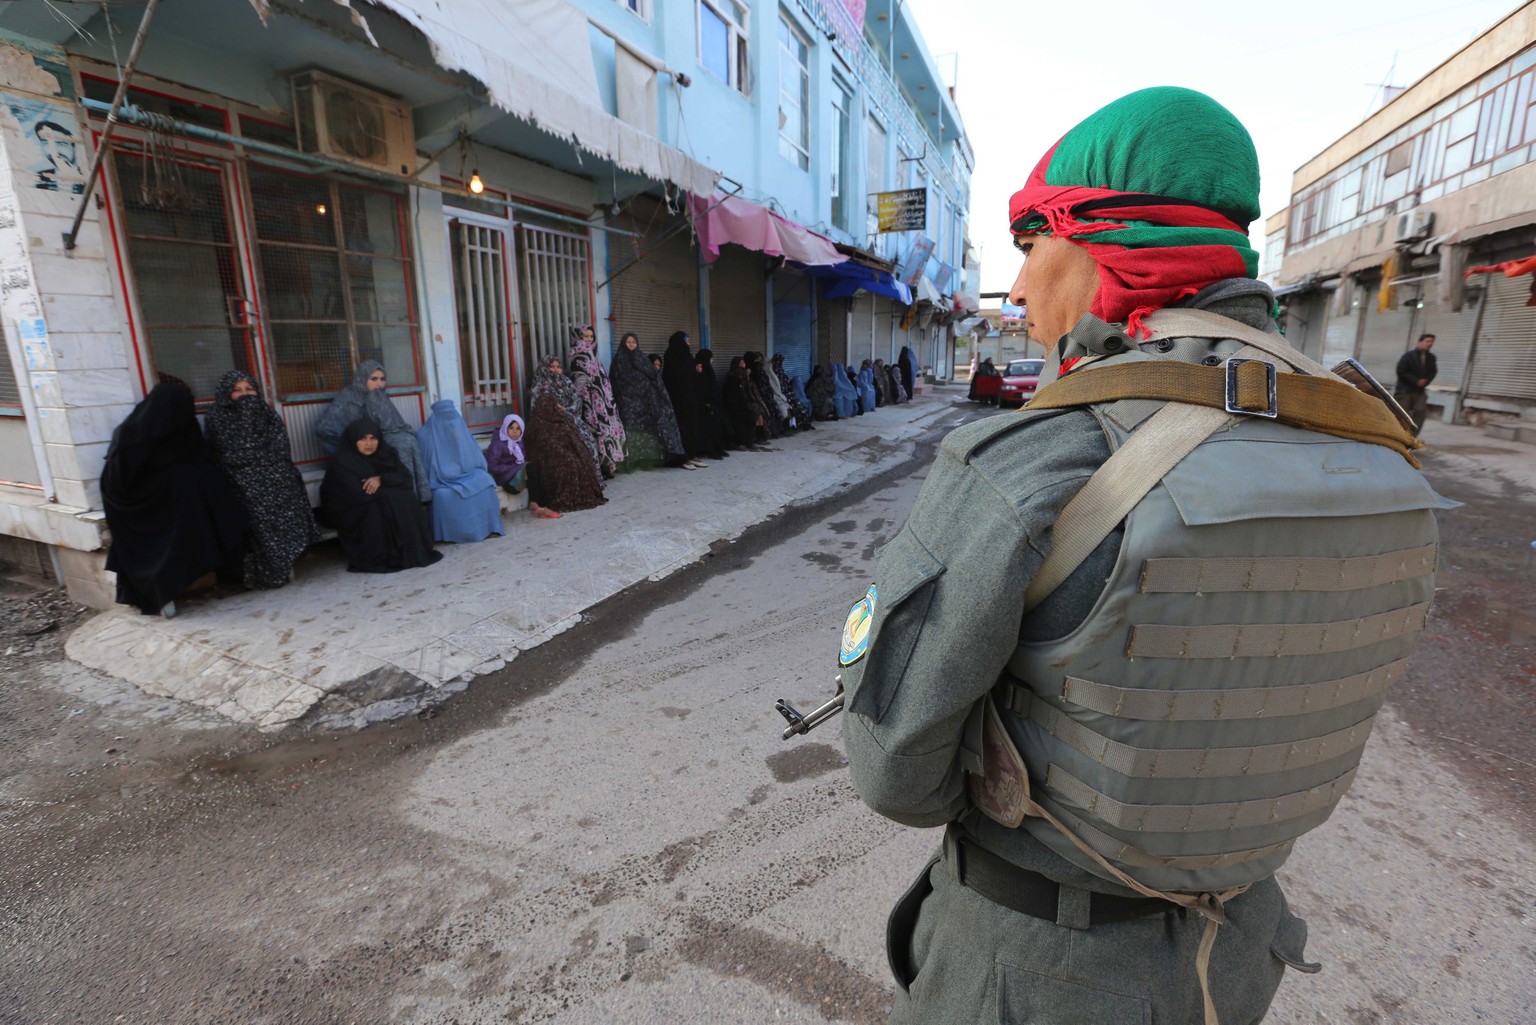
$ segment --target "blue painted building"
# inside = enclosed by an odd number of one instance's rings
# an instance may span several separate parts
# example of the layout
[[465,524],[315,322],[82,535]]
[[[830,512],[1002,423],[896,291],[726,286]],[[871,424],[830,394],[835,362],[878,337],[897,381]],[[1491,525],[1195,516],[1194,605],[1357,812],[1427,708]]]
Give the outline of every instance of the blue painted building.
[[[252,372],[287,425],[296,460],[312,480],[324,465],[312,425],[360,359],[379,358],[388,369],[391,400],[415,423],[436,398],[453,398],[482,430],[522,405],[536,360],[566,351],[571,327],[594,322],[604,359],[625,330],[656,352],[679,329],[725,356],[749,350],[783,353],[795,374],[822,360],[892,359],[907,344],[925,365],[947,366],[948,321],[961,303],[971,154],[953,101],[905,8],[895,0],[249,0],[94,5],[12,0],[0,9],[0,558],[44,570],[92,605],[111,603],[98,479],[112,429],[157,380],[184,380],[202,401],[231,366]],[[927,207],[907,231],[879,233],[872,193],[920,188]]]
[[[727,245],[716,259],[689,245],[687,230],[662,238],[685,214],[636,196],[625,201],[625,214],[612,220],[646,236],[641,241],[610,238],[606,313],[615,332],[636,331],[647,347],[680,327],[725,357],[753,349],[784,353],[792,374],[829,359],[893,358],[909,344],[924,365],[948,367],[949,322],[963,289],[970,174],[974,161],[957,108],[907,9],[895,0],[801,0],[774,4],[715,0],[576,0],[591,19],[599,77],[623,80],[622,65],[636,57],[672,72],[657,78],[658,135],[723,176],[716,191],[764,208],[837,244],[856,270],[851,276],[827,272],[815,278],[739,245]],[[919,230],[879,233],[875,213],[875,193],[924,189],[927,213]],[[910,295],[891,287],[891,274],[925,236],[933,255],[907,278]],[[603,97],[615,113],[624,103],[621,89]],[[680,312],[690,295],[697,299],[697,315]],[[869,288],[854,288],[868,270]]]

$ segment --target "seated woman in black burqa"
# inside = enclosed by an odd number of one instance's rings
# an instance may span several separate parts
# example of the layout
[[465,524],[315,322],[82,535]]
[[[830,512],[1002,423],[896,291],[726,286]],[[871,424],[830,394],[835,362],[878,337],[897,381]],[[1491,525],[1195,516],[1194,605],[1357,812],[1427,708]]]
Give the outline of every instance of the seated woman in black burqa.
[[434,564],[443,556],[433,549],[431,524],[417,496],[413,478],[392,446],[382,440],[382,429],[370,419],[356,419],[345,427],[321,486],[321,506],[329,522],[336,529],[351,572],[386,573]]
[[246,517],[224,474],[212,462],[196,419],[193,395],[184,383],[158,383],[114,432],[101,479],[103,505],[111,539],[105,567],[116,574],[118,603],[134,605],[147,614],[175,615],[175,599],[191,584],[209,572],[240,573]]

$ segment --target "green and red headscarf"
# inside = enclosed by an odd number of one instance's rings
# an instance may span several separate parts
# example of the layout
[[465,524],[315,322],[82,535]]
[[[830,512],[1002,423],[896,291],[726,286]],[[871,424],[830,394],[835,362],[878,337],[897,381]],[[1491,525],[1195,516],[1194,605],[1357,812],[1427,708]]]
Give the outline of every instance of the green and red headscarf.
[[1142,330],[1141,318],[1218,281],[1234,277],[1256,277],[1258,254],[1249,246],[1248,227],[1260,214],[1257,152],[1247,131],[1229,111],[1204,94],[1175,86],[1143,89],[1114,101],[1078,124],[1047,152],[1010,203],[1010,225],[1016,237],[1048,233],[1083,245],[1098,264],[1102,289],[1091,313],[1110,323],[1125,323],[1132,333]]

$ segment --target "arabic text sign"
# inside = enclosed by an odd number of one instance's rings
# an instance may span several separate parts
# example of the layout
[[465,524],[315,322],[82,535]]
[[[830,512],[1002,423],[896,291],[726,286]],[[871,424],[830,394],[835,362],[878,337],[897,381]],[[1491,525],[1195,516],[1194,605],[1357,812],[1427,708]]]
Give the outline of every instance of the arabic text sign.
[[876,194],[877,204],[878,229],[880,233],[908,231],[921,231],[926,229],[927,188],[916,188]]

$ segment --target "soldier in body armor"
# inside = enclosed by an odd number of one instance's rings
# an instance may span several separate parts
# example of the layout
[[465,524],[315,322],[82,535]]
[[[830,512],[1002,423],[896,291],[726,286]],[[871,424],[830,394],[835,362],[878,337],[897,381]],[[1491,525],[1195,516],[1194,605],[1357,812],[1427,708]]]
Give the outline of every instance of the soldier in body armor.
[[948,435],[907,524],[882,552],[873,584],[851,614],[841,654],[849,714],[844,729],[853,782],[875,811],[911,827],[947,826],[944,844],[891,914],[887,947],[897,986],[893,1023],[1254,1023],[1263,1018],[1287,966],[1307,973],[1304,923],[1290,912],[1274,875],[1298,837],[1325,821],[1351,782],[1386,687],[1401,676],[1433,594],[1438,499],[1416,470],[1416,441],[1383,404],[1286,346],[1246,232],[1259,213],[1257,159],[1249,134],[1229,112],[1201,93],[1160,87],[1130,94],[1087,118],[1047,153],[1010,206],[1011,227],[1026,260],[1009,300],[1028,307],[1031,334],[1050,350],[1039,396],[1022,411],[971,424]]

